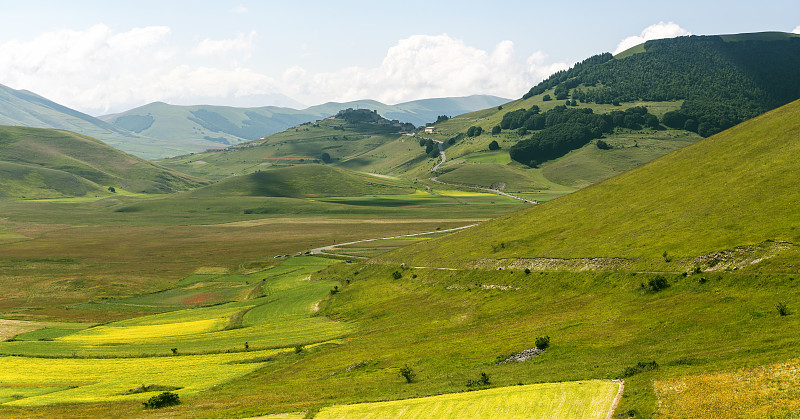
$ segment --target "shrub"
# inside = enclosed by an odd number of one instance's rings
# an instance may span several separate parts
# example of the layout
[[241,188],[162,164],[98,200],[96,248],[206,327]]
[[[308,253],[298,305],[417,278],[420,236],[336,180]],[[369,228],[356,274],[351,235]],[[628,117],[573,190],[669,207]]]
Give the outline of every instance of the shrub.
[[501,148],[497,141],[495,140],[494,140],[488,145],[489,150],[493,151],[498,150]]
[[667,280],[662,276],[658,276],[648,281],[648,286],[652,292],[656,292],[660,291],[669,287],[670,286]]
[[544,350],[550,345],[550,337],[548,336],[540,336],[536,338],[535,342],[535,346],[537,349]]
[[304,349],[304,345],[296,345],[294,349],[294,352],[297,354],[302,353]]
[[785,316],[790,314],[787,306],[786,303],[782,302],[777,302],[779,303],[776,303],[775,307],[777,311],[780,316]]
[[639,373],[655,370],[659,368],[659,365],[654,361],[649,362],[638,362],[635,366],[627,367],[624,369],[620,377],[620,378],[624,378],[632,376]]
[[155,409],[165,407],[172,406],[180,404],[179,396],[177,394],[170,392],[164,392],[160,394],[152,397],[148,401],[143,403],[145,409]]
[[393,279],[397,280],[398,279],[402,278],[402,273],[398,271],[394,271],[392,274]]
[[491,384],[489,375],[485,372],[481,372],[481,377],[477,380],[473,380],[471,379],[466,382],[467,387],[480,386],[484,386],[489,385]]
[[406,364],[404,367],[400,368],[400,375],[405,379],[407,383],[411,383],[413,382],[416,375],[412,368],[410,367]]
[[597,148],[603,150],[607,150],[612,149],[612,146],[606,142],[602,140],[597,140],[596,145]]

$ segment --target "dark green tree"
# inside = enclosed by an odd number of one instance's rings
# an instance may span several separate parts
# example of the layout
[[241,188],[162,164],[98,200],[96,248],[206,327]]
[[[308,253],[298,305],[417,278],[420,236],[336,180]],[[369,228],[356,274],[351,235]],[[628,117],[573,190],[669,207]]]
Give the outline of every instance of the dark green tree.
[[494,140],[489,144],[488,148],[493,151],[498,150],[501,148],[497,141],[495,140]]

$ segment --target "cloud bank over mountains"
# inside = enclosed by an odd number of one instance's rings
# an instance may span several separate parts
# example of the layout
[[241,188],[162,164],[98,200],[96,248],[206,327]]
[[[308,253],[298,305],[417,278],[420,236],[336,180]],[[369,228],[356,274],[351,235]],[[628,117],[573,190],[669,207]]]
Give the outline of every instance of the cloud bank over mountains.
[[282,74],[271,75],[259,70],[250,59],[258,52],[260,39],[255,31],[240,33],[231,39],[201,39],[189,50],[180,49],[169,26],[149,26],[118,33],[105,25],[99,24],[83,30],[65,30],[43,33],[30,41],[11,40],[0,45],[0,82],[13,88],[30,90],[63,104],[91,114],[115,112],[155,101],[179,103],[195,100],[205,103],[235,105],[249,97],[291,97],[308,104],[369,98],[388,103],[395,103],[429,97],[460,96],[474,94],[490,94],[506,97],[518,97],[533,85],[555,71],[568,68],[568,63],[549,63],[545,54],[539,51],[528,57],[521,57],[515,52],[513,41],[501,41],[490,52],[474,47],[447,35],[414,35],[399,41],[387,51],[382,61],[372,66],[352,66],[329,72],[316,72],[288,63]]
[[[553,62],[542,50],[526,56],[517,53],[513,41],[503,40],[489,49],[478,48],[448,35],[412,35],[389,47],[382,60],[371,65],[353,66],[322,72],[287,62],[279,74],[269,74],[258,66],[258,55],[269,55],[270,40],[261,39],[256,31],[240,33],[229,39],[196,38],[188,48],[174,39],[173,29],[166,26],[149,26],[118,32],[106,25],[98,24],[82,30],[62,30],[43,33],[30,40],[13,40],[0,44],[0,82],[13,88],[30,90],[70,107],[95,115],[120,111],[156,101],[178,104],[207,104],[241,106],[270,105],[302,107],[297,101],[310,105],[331,101],[348,101],[368,98],[391,104],[424,98],[488,94],[510,98],[518,98],[531,87],[556,71],[567,69],[573,63]],[[692,34],[674,22],[660,22],[644,29],[640,34],[625,38],[617,46],[614,54],[648,40]],[[230,13],[242,13],[244,9],[238,6]]]

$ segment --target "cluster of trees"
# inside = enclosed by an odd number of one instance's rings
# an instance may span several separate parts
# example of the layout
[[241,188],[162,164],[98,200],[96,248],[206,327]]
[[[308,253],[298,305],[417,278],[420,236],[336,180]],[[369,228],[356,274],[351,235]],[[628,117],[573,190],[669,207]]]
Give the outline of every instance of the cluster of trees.
[[467,131],[466,133],[467,137],[474,137],[479,136],[481,135],[483,131],[482,127],[478,126],[470,126]]
[[521,163],[535,167],[542,162],[560,157],[572,150],[582,147],[594,139],[599,138],[605,133],[611,132],[618,127],[639,130],[646,126],[655,129],[660,127],[658,118],[648,112],[645,107],[633,107],[623,111],[615,111],[605,114],[594,114],[591,108],[575,109],[560,105],[545,113],[540,113],[538,107],[527,110],[520,110],[507,113],[504,117],[500,127],[506,122],[509,129],[519,128],[524,129],[528,127],[539,130],[528,139],[522,140],[510,148],[509,154],[512,159]]
[[704,136],[708,136],[800,97],[800,37],[763,37],[743,35],[726,39],[721,36],[694,36],[647,41],[644,46],[645,52],[635,54],[622,59],[615,59],[608,53],[593,56],[570,69],[556,73],[530,90],[522,98],[528,98],[553,88],[556,99],[567,99],[571,95],[573,100],[603,104],[616,104],[635,101],[663,101],[684,100],[682,107],[665,125],[688,129]]
[[426,148],[426,153],[429,157],[434,158],[438,157],[440,154],[438,146],[439,144],[430,139],[420,139],[419,145]]

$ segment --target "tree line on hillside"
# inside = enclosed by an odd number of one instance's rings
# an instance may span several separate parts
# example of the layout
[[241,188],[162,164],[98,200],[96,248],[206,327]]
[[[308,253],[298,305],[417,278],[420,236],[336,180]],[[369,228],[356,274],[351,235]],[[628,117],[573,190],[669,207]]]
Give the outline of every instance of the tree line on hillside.
[[600,138],[603,134],[612,132],[617,127],[640,130],[644,127],[658,129],[660,125],[658,118],[649,113],[646,107],[632,107],[624,111],[615,111],[605,114],[595,114],[591,108],[570,108],[560,105],[542,114],[535,104],[531,109],[514,111],[506,114],[500,124],[501,129],[526,129],[539,130],[529,138],[521,141],[510,148],[509,153],[513,160],[534,167],[543,162],[560,157],[572,150],[582,147],[593,139]]
[[568,70],[558,72],[531,89],[522,98],[528,98],[553,89],[556,100],[564,100],[571,96],[573,100],[601,104],[640,101],[667,101],[684,100],[680,109],[665,117],[664,125],[693,131],[703,136],[712,135],[773,108],[783,105],[800,97],[800,38],[765,41],[751,39],[725,42],[721,36],[690,36],[648,41],[644,44],[645,52],[635,54],[622,59],[616,59],[609,53],[599,54],[581,62]]

